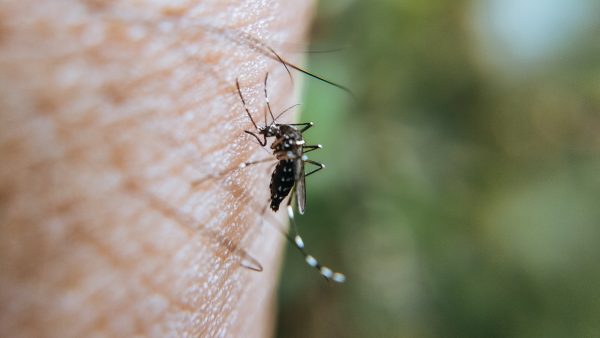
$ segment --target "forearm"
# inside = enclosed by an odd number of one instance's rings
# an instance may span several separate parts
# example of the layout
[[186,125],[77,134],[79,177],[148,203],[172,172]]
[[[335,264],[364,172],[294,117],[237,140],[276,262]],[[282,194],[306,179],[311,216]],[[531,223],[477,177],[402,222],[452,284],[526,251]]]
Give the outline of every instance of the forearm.
[[[194,188],[190,183],[208,173],[227,169],[263,152],[242,133],[249,127],[235,90],[235,78],[239,78],[261,113],[261,78],[270,70],[271,104],[284,108],[294,102],[290,83],[280,65],[256,51],[223,37],[209,27],[234,31],[243,30],[255,36],[300,41],[310,13],[305,2],[281,1],[263,6],[241,1],[226,2],[214,0],[175,8],[144,4],[63,1],[40,4],[31,0],[3,4],[0,44],[0,144],[2,163],[0,170],[0,336],[89,336],[94,333],[116,336],[146,335],[165,336],[268,335],[271,329],[271,307],[281,241],[275,231],[262,231],[259,245],[252,245],[260,219],[251,200],[266,200],[268,179],[262,167],[234,173],[226,182],[212,182]],[[260,274],[240,267],[238,247],[246,250],[264,266]]]

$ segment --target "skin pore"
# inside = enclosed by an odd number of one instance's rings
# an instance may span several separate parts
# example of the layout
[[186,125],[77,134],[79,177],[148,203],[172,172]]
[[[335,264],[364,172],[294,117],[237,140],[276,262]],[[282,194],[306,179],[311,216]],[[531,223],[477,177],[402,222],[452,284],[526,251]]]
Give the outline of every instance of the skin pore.
[[[261,124],[264,105],[262,78],[269,72],[269,95],[272,107],[279,111],[297,102],[298,76],[293,85],[281,64],[235,39],[241,31],[269,44],[293,63],[298,55],[278,49],[276,42],[301,43],[311,14],[311,2],[284,0],[263,1],[221,0],[164,2],[76,0],[44,1],[25,0],[0,3],[0,258],[0,337],[173,336],[230,336],[263,337],[273,334],[274,294],[283,239],[272,226],[282,226],[274,216],[266,219],[275,225],[261,225],[260,210],[268,201],[269,164],[234,170],[243,162],[268,156],[243,130],[253,127],[243,111],[234,83],[237,77],[253,114]],[[192,186],[199,178],[222,173],[227,174]],[[241,266],[261,263],[263,272],[255,272]],[[291,121],[293,112],[283,118]]]

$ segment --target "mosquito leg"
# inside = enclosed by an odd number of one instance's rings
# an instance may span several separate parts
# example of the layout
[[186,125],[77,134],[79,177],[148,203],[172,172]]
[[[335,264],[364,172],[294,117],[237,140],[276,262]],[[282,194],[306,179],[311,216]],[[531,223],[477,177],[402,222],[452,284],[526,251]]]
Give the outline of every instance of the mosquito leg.
[[254,161],[245,162],[239,165],[240,170],[242,168],[243,168],[256,164],[262,163],[276,160],[272,157]]
[[240,260],[240,265],[245,268],[255,271],[259,272],[263,271],[263,268],[259,261],[257,260],[249,254],[242,249],[238,249],[238,253]]
[[264,125],[266,126],[268,125],[267,118],[267,109],[266,107],[262,110],[264,110]]
[[318,144],[319,145],[307,145],[303,147],[303,153],[307,153],[315,150],[322,149],[322,145]]
[[245,162],[239,165],[237,168],[229,169],[215,175],[216,174],[207,175],[207,176],[194,181],[190,184],[193,186],[196,186],[201,184],[210,179],[216,179],[222,177],[233,170],[238,169],[242,169],[247,167],[253,165],[276,160],[272,157],[254,161]]
[[306,174],[305,173],[305,177],[309,177],[308,176],[317,172],[325,168],[325,165],[321,163],[315,161],[309,160],[305,160],[306,163],[309,163],[314,165],[318,167],[312,171]]
[[237,257],[241,266],[248,269],[259,272],[263,271],[263,268],[259,261],[252,257],[248,252],[241,248],[235,243],[231,240],[216,233],[212,233],[215,237],[220,243],[223,246]]
[[314,123],[312,122],[308,122],[306,123],[302,123],[290,124],[288,125],[295,126],[305,126],[299,131],[302,133],[307,130],[313,126],[314,126]]
[[265,135],[263,135],[263,139],[261,142],[261,140],[257,134],[251,131],[249,131],[245,130],[244,132],[254,137],[262,147],[266,146],[267,140]]
[[329,281],[333,281],[339,283],[343,283],[346,279],[345,275],[339,272],[335,272],[329,268],[320,264],[314,257],[306,252],[303,240],[298,233],[295,223],[294,217],[294,213],[291,204],[288,204],[287,210],[291,225],[294,232],[294,237],[293,237],[286,233],[285,235],[289,242],[293,244],[300,252],[304,257],[305,260],[308,265],[318,270],[325,279]]
[[290,219],[290,227],[294,235],[294,238],[300,238],[298,229],[295,221],[293,208],[292,205],[292,197],[295,193],[294,189],[290,192],[290,196],[288,200],[287,210],[288,214],[288,218]]
[[[341,85],[328,80],[317,75],[307,71],[283,59],[271,48],[267,46],[266,47],[269,51],[274,54],[279,61],[284,64],[284,65],[287,70],[289,66],[290,67],[306,75],[314,78],[338,88],[344,91],[349,94],[353,99],[355,96],[351,90]],[[291,74],[290,77],[291,79]]]
[[257,130],[259,129],[256,123],[252,117],[247,107],[246,102],[243,96],[241,91],[239,82],[237,78],[236,79],[236,85],[237,91],[241,100],[243,104],[243,106],[247,114],[255,128]]
[[[269,204],[265,204],[265,205],[262,209],[260,214],[261,216],[260,220],[261,219],[262,220],[260,225],[262,226],[264,222],[264,216],[268,208]],[[267,171],[267,174],[273,171],[273,169],[276,164],[275,162],[274,164],[269,167]]]

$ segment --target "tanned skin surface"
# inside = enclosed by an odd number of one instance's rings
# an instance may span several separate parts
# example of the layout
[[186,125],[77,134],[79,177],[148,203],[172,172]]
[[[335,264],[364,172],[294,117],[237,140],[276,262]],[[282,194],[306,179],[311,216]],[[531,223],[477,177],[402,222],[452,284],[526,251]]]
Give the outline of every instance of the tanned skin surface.
[[[281,110],[297,102],[294,93],[299,81],[292,84],[281,64],[236,40],[237,32],[245,32],[263,41],[302,42],[312,5],[304,1],[276,0],[266,2],[234,0],[181,1],[175,7],[167,2],[72,0],[46,1],[25,0],[0,3],[0,270],[0,337],[80,337],[103,336],[203,337],[228,336],[261,337],[272,336],[276,282],[283,239],[272,227],[261,225],[260,208],[268,203],[269,164],[237,170],[229,170],[248,160],[269,156],[243,130],[250,127],[236,92],[235,81],[238,77],[258,122],[263,120],[262,78],[270,71],[269,94],[272,106]],[[262,265],[262,273],[243,268],[241,262],[254,259]],[[190,184],[204,176],[225,171],[228,175],[196,185]],[[285,55],[293,62],[298,54]]]

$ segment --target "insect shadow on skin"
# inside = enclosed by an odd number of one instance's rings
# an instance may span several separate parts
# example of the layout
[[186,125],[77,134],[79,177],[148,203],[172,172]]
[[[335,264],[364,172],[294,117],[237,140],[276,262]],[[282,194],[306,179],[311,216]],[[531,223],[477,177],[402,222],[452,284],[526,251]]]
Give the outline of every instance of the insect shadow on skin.
[[[272,112],[267,92],[268,74],[267,72],[264,79],[264,92],[266,107],[264,111],[264,126],[259,126],[253,118],[246,104],[239,82],[236,78],[236,88],[245,111],[255,130],[244,130],[245,133],[254,137],[260,146],[265,147],[269,139],[273,138],[270,148],[273,156],[263,159],[242,163],[237,169],[241,169],[258,164],[276,161],[276,165],[271,175],[269,206],[273,212],[277,212],[282,202],[287,198],[287,213],[290,220],[293,236],[278,227],[287,240],[299,250],[308,265],[318,270],[326,280],[341,283],[345,281],[345,275],[320,264],[316,259],[305,250],[304,242],[298,232],[294,216],[294,205],[300,214],[304,214],[306,202],[306,189],[305,178],[323,169],[325,165],[307,158],[307,153],[322,148],[322,145],[307,145],[302,134],[313,126],[313,122],[285,124],[276,122],[282,115],[297,105],[287,108],[276,116]],[[306,163],[316,167],[306,174],[305,168]],[[195,185],[206,180],[202,179],[194,182]],[[228,173],[227,171],[216,176],[220,177]],[[267,112],[271,119],[269,124],[267,120]],[[263,217],[266,210],[266,205],[262,212]]]
[[144,189],[142,184],[133,179],[123,181],[123,188],[127,191],[135,196],[153,209],[158,211],[168,219],[170,219],[182,226],[182,229],[191,229],[200,233],[204,236],[211,239],[211,243],[214,243],[219,248],[225,249],[228,254],[233,257],[244,267],[251,270],[260,272],[264,269],[261,264],[232,239],[213,230],[205,228],[200,222],[177,208],[170,206],[166,200],[163,200],[156,195]]

